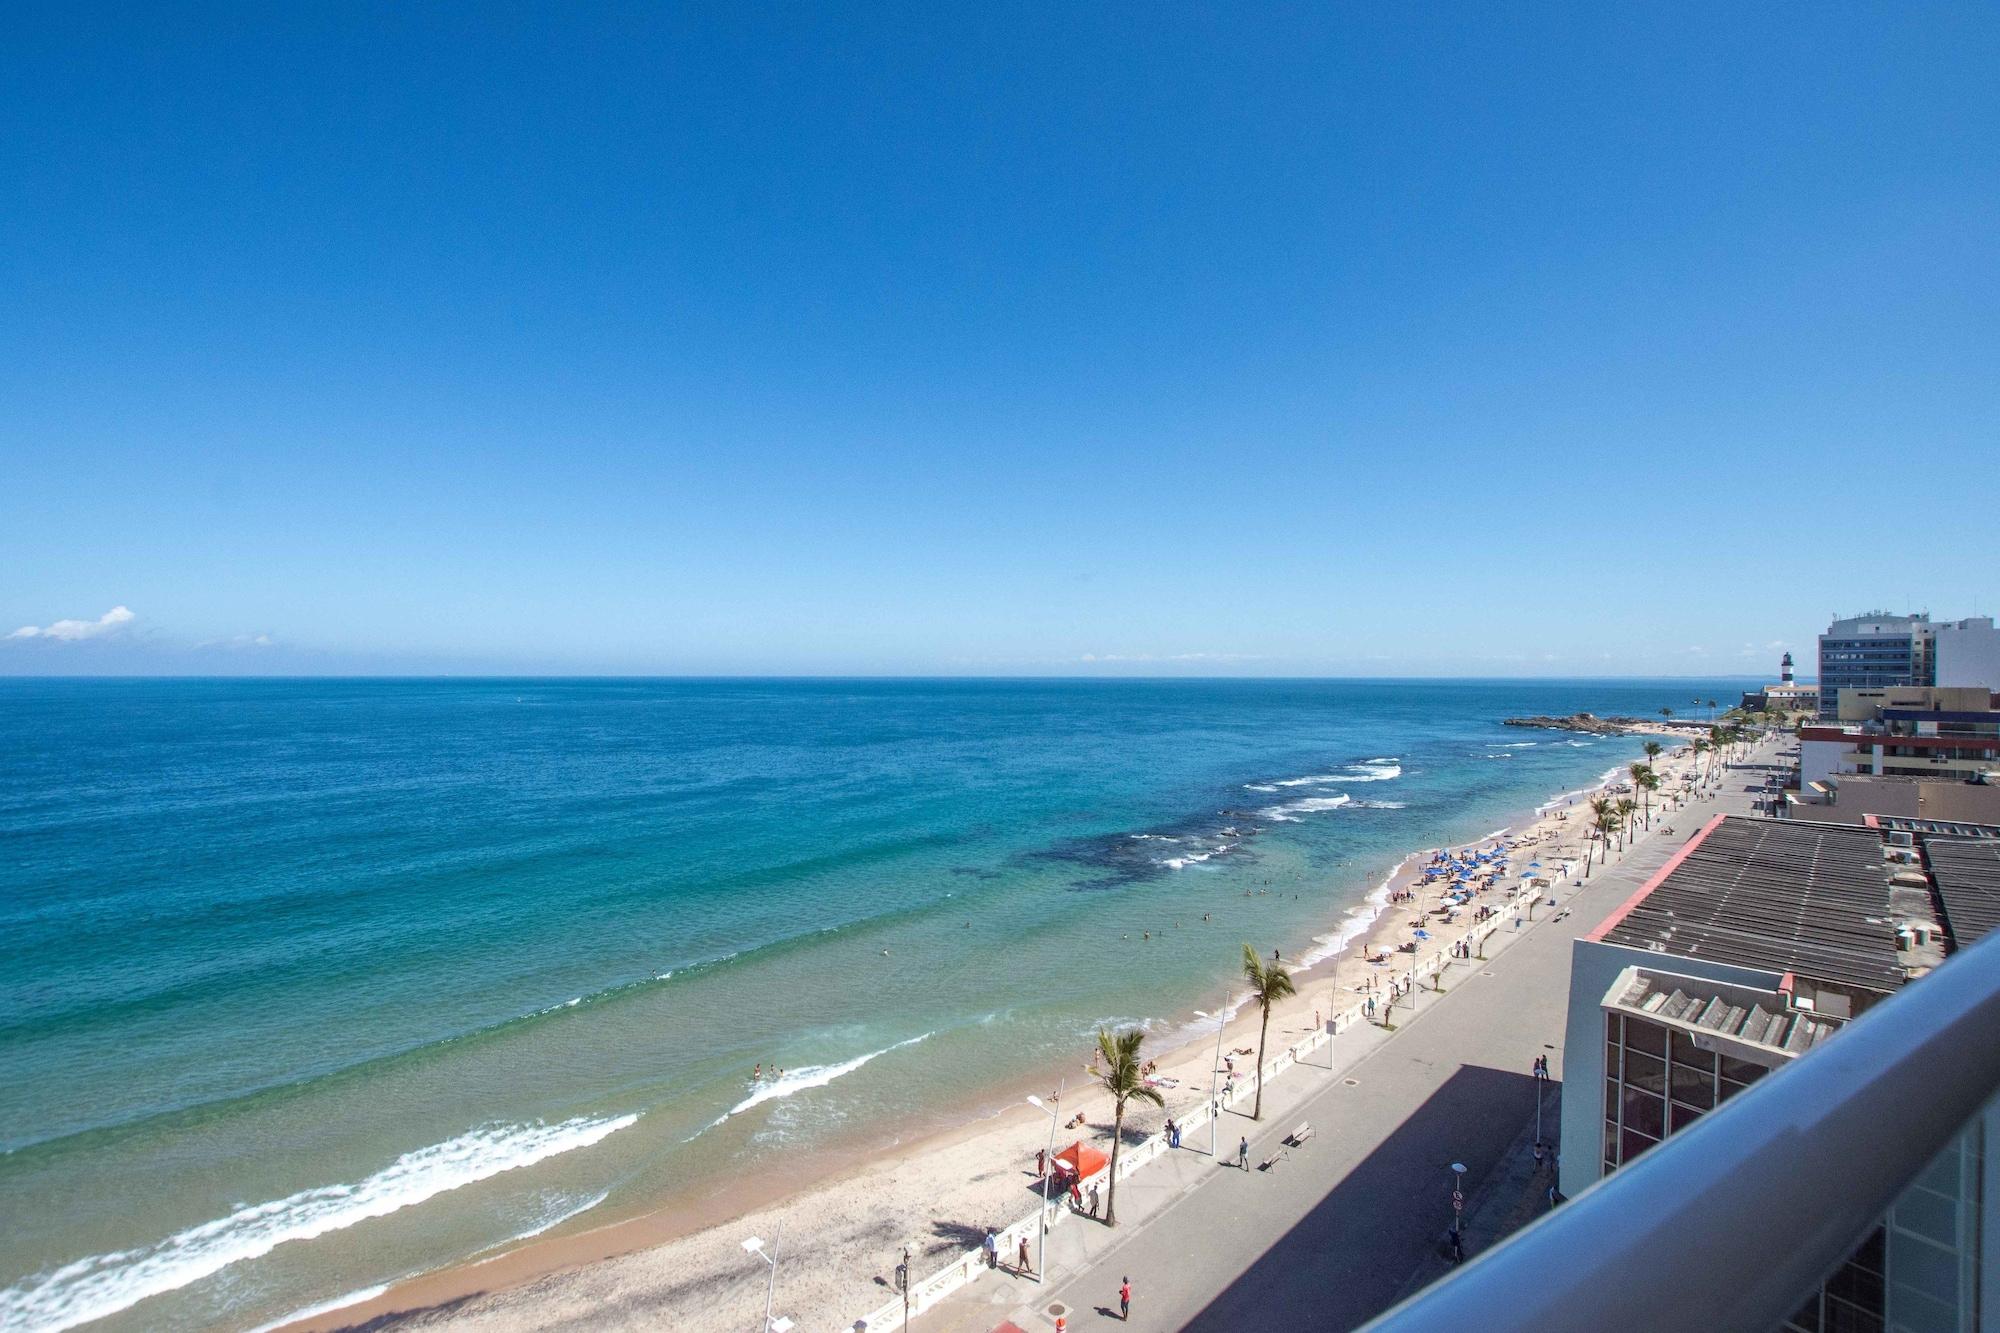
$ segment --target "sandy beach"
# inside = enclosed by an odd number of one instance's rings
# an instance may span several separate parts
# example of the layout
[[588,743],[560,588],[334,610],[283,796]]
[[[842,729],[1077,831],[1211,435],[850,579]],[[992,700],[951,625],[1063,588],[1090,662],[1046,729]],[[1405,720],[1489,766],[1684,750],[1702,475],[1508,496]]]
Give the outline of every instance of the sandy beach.
[[[648,1215],[571,1235],[529,1241],[496,1257],[420,1276],[348,1305],[283,1325],[289,1329],[453,1325],[485,1329],[588,1328],[647,1322],[691,1329],[751,1326],[762,1315],[767,1269],[740,1246],[752,1234],[776,1243],[781,1265],[777,1308],[806,1327],[845,1327],[893,1297],[893,1271],[907,1245],[913,1274],[920,1280],[978,1241],[987,1226],[1002,1228],[1031,1214],[1037,1203],[1036,1153],[1048,1142],[1049,1121],[1023,1101],[1030,1092],[1049,1098],[1063,1079],[1062,1117],[1083,1116],[1083,1126],[1057,1134],[1058,1147],[1077,1140],[1109,1146],[1111,1102],[1089,1085],[1089,1051],[1079,1048],[1075,1061],[1031,1085],[988,1092],[982,1104],[1017,1107],[927,1138],[820,1161],[818,1179],[802,1181],[794,1171],[740,1179],[726,1191],[673,1204]],[[1590,843],[1588,789],[1560,795],[1478,847],[1511,852],[1509,874],[1448,918],[1436,912],[1444,882],[1423,882],[1435,849],[1414,850],[1356,907],[1306,940],[1251,943],[1277,948],[1293,972],[1299,994],[1272,1010],[1267,1059],[1318,1030],[1327,1018],[1376,1000],[1378,1021],[1392,981],[1406,984],[1412,966],[1448,956],[1479,922],[1479,907],[1520,886],[1525,864],[1538,859],[1552,877],[1562,861],[1581,862]],[[1139,1103],[1128,1109],[1127,1142],[1209,1102],[1216,1027],[1184,1013],[1165,1036],[1147,1044],[1165,1109]],[[1229,987],[1234,1012],[1220,1039],[1237,1070],[1237,1096],[1249,1096],[1258,1034],[1258,1012],[1243,1006],[1240,978]],[[1695,759],[1685,745],[1673,745],[1658,759],[1653,828],[1669,826]],[[1628,782],[1622,769],[1603,785]]]

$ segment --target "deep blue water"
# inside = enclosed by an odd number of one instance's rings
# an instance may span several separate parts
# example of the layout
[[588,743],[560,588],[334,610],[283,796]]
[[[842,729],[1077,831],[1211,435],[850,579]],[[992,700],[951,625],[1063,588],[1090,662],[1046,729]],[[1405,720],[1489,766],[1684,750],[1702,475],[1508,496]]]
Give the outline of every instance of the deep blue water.
[[[105,1315],[121,1326],[245,1324],[454,1258],[579,1212],[628,1212],[717,1173],[854,1136],[891,1104],[905,1129],[945,1120],[980,1088],[1044,1067],[1101,1021],[1175,1018],[1231,970],[1239,939],[1308,948],[1408,849],[1468,839],[1637,755],[1639,743],[1501,728],[1510,713],[1686,713],[1694,696],[1733,700],[1725,682],[773,681],[11,681],[0,681],[0,1059],[0,1327],[61,1327]],[[744,1073],[760,1060],[791,1072],[747,1097]],[[1214,914],[1209,933],[1172,923]]]

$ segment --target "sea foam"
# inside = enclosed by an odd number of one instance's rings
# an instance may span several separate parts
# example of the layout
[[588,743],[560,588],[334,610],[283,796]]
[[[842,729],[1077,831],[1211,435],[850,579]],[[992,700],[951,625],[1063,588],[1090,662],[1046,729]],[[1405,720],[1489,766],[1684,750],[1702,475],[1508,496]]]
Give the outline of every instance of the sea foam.
[[782,1077],[760,1083],[756,1090],[710,1124],[711,1129],[730,1118],[765,1102],[789,1096],[800,1091],[824,1086],[845,1075],[854,1072],[880,1056],[925,1040],[933,1033],[927,1032],[918,1036],[837,1064],[804,1067],[785,1073]]
[[405,1153],[389,1166],[357,1183],[312,1188],[274,1201],[245,1206],[227,1216],[187,1229],[147,1247],[94,1256],[27,1278],[0,1293],[0,1328],[32,1328],[52,1333],[115,1314],[153,1296],[176,1290],[289,1242],[316,1238],[423,1202],[439,1194],[593,1144],[638,1121],[635,1113],[612,1118],[576,1118],[556,1124],[485,1126],[448,1141]]
[[1298,822],[1299,815],[1337,809],[1347,805],[1352,801],[1347,794],[1341,794],[1333,796],[1309,798],[1263,809],[1258,812],[1260,817],[1275,822]]

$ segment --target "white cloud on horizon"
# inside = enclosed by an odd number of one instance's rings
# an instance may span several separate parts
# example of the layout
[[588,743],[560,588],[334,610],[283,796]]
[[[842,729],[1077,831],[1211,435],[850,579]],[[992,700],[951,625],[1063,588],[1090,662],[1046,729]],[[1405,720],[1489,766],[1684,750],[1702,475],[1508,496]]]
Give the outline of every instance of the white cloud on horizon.
[[42,638],[65,642],[81,641],[112,633],[136,619],[135,613],[123,605],[117,605],[97,620],[63,619],[42,627],[31,625],[22,626],[6,636],[9,640]]

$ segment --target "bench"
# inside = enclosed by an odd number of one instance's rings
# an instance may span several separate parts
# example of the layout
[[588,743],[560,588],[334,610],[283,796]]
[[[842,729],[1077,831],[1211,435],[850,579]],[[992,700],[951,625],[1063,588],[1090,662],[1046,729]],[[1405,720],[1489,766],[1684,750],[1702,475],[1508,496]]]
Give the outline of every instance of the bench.
[[1312,1137],[1313,1129],[1309,1122],[1301,1122],[1287,1137],[1284,1141],[1289,1145],[1295,1147],[1299,1146]]

